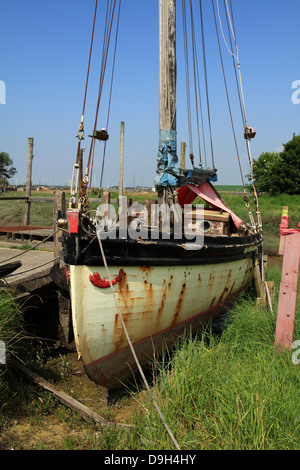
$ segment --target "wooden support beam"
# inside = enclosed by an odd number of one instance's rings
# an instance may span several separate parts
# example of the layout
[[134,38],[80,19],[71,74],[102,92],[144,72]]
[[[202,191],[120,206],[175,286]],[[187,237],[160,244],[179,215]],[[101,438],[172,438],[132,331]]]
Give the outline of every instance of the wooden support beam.
[[181,163],[180,165],[181,169],[185,169],[185,156],[186,148],[186,144],[185,142],[181,142],[181,154],[180,159]]
[[[65,192],[60,190],[55,190],[53,193],[53,227],[55,232],[58,227],[57,223],[59,218],[65,217],[66,213],[66,209]],[[54,236],[54,260],[59,256],[62,245],[59,239],[62,235],[62,231],[60,229]]]
[[33,151],[34,139],[30,137],[28,139],[28,154],[27,165],[26,186],[26,190],[25,194],[26,198],[25,207],[24,221],[24,225],[30,225],[30,203],[29,198],[31,195],[32,173],[32,167]]
[[[280,236],[279,253],[279,255],[283,255],[284,253],[285,238],[287,237],[283,236]],[[288,206],[283,206],[283,211],[282,216],[287,216],[288,214]]]
[[282,276],[280,286],[275,337],[275,345],[280,348],[286,348],[290,349],[292,346],[294,334],[294,327],[296,311],[298,282],[300,261],[300,233],[294,233],[285,236],[284,256],[283,257]]
[[104,210],[103,216],[109,218],[110,218],[110,206],[109,208],[111,201],[110,196],[110,192],[108,191],[104,191],[102,195],[102,203],[107,210]]
[[99,425],[108,427],[129,429],[133,426],[125,424],[119,423],[112,423],[107,421],[102,417],[97,414],[82,404],[39,376],[30,370],[25,366],[18,361],[10,359],[9,363],[12,368],[18,373],[29,381],[34,383],[53,394],[53,396],[66,406],[77,412],[81,415],[83,419],[89,422],[93,422]]

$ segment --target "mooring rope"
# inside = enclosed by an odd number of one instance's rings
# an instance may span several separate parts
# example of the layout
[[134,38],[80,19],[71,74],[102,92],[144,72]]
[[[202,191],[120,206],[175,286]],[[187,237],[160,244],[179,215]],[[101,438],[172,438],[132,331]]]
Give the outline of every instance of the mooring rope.
[[5,263],[7,263],[6,262],[21,256],[29,251],[34,249],[40,245],[44,243],[53,236],[59,231],[62,229],[57,229],[57,230],[48,236],[40,242],[33,246],[25,250],[23,250],[19,253],[18,254],[7,259],[2,261],[0,261],[0,264]]
[[145,385],[153,403],[167,431],[169,435],[177,450],[181,450],[177,442],[166,421],[152,393],[146,378],[144,374],[136,354],[129,335],[122,315],[118,301],[116,297],[106,259],[101,240],[100,236],[98,236],[98,239],[102,257],[109,281],[113,296],[124,331],[132,353],[136,363]]

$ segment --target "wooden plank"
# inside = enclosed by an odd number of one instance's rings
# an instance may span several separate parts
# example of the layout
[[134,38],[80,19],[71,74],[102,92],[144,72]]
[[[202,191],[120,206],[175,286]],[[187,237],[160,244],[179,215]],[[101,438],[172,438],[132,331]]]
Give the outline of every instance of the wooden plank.
[[[285,240],[286,236],[280,236],[279,253],[279,255],[283,255],[284,253]],[[282,215],[288,215],[288,206],[283,206],[283,211]]]
[[96,424],[103,426],[111,427],[126,428],[130,428],[133,426],[120,423],[112,423],[105,420],[105,419],[62,391],[33,372],[31,371],[25,366],[18,361],[10,359],[9,363],[12,368],[22,376],[34,383],[40,386],[51,393],[62,403],[67,406],[81,415],[83,419],[89,422],[92,421]]
[[30,201],[31,198],[25,196],[23,197],[10,197],[2,196],[4,197],[0,197],[0,201],[16,200],[25,200]]
[[59,256],[61,248],[62,248],[62,244],[59,240],[62,235],[62,230],[56,231],[58,227],[58,219],[62,217],[62,218],[66,216],[66,211],[65,192],[60,190],[55,190],[53,193],[53,228],[55,233],[54,238],[54,258],[58,258],[56,257]]
[[25,204],[24,225],[30,225],[30,208],[31,202],[30,204],[29,198],[31,195],[32,173],[33,148],[34,143],[34,139],[30,136],[28,139],[28,156],[27,165],[26,186],[25,195],[28,199],[25,202]]
[[255,287],[258,300],[259,299],[261,298],[261,292],[262,280],[260,266],[258,258],[255,258],[254,265],[254,277]]
[[286,236],[283,261],[281,282],[280,287],[275,336],[275,346],[291,349],[294,335],[294,327],[296,311],[297,297],[297,291],[299,274],[300,256],[300,234],[296,233]]

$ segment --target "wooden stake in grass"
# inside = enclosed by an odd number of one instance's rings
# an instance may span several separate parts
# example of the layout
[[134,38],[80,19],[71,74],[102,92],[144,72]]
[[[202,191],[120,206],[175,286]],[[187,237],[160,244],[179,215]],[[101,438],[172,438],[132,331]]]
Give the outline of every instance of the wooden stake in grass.
[[98,425],[109,427],[126,429],[130,429],[132,426],[127,424],[119,423],[111,423],[105,420],[105,419],[62,391],[33,372],[31,371],[25,366],[18,361],[11,359],[9,363],[12,368],[27,379],[32,382],[38,385],[51,393],[57,399],[62,403],[80,414],[84,420],[93,422]]
[[294,327],[296,311],[297,297],[297,290],[299,274],[300,258],[300,233],[294,233],[285,236],[284,252],[282,272],[282,277],[280,287],[277,318],[275,337],[275,345],[280,348],[281,347],[290,349],[292,346],[294,334]]

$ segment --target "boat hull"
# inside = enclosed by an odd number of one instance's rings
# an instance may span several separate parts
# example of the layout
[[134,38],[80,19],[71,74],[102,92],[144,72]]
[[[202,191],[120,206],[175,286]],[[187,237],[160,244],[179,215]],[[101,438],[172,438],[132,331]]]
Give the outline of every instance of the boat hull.
[[[253,262],[256,251],[254,246],[244,251],[244,255],[234,259],[212,263],[203,259],[196,264],[192,264],[187,261],[178,265],[168,264],[166,259],[162,261],[163,266],[157,265],[148,266],[114,265],[109,267],[111,278],[116,278],[122,268],[125,275],[114,285],[115,297],[132,344],[142,367],[160,354],[164,347],[170,347],[185,332],[192,333],[222,313],[230,300],[235,297],[250,284],[253,277]],[[98,287],[92,284],[90,277],[97,273],[103,278],[107,279],[107,273],[104,266],[80,265],[69,265],[72,316],[75,340],[78,353],[82,358],[87,375],[96,383],[109,388],[119,388],[126,382],[140,376],[125,333],[111,289]]]

